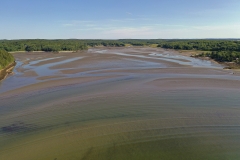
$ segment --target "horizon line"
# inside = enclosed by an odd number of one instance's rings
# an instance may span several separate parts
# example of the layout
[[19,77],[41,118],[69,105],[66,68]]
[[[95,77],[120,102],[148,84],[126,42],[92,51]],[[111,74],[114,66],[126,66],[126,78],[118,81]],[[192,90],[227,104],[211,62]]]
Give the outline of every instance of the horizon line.
[[67,39],[63,38],[51,39],[45,38],[47,39],[43,38],[23,38],[21,39],[0,39],[0,41],[7,40],[35,40],[216,40],[220,39],[225,40],[240,40],[240,38],[126,38],[114,39],[102,38],[104,39],[98,38],[88,38],[90,39],[86,38],[84,39],[74,38],[65,38]]

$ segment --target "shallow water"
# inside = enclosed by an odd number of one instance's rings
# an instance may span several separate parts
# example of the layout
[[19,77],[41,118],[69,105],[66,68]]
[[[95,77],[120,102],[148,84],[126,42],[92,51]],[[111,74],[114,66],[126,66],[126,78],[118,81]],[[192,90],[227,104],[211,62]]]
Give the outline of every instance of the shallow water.
[[[44,88],[36,90],[24,90],[19,94],[6,94],[2,85],[0,88],[0,159],[50,159],[54,160],[65,159],[146,159],[224,159],[240,159],[240,153],[240,98],[240,89],[232,85],[240,83],[240,77],[229,72],[214,68],[188,68],[184,65],[177,68],[172,68],[166,63],[151,61],[147,58],[141,57],[139,59],[123,55],[113,58],[105,57],[101,58],[104,54],[88,53],[86,55],[99,57],[98,62],[94,61],[84,62],[85,58],[78,60],[74,69],[82,69],[80,73],[64,75],[67,82],[70,78],[89,77],[93,78],[106,77],[102,79],[97,79],[83,83],[74,83],[66,85],[60,84],[54,87]],[[8,85],[13,82],[27,77],[21,77],[15,74],[2,83]],[[113,56],[118,50],[108,50],[103,52]],[[25,82],[25,86],[33,83],[38,87],[37,80],[29,83]],[[55,63],[42,65],[49,69]],[[66,64],[65,68],[54,69],[54,71],[71,68]],[[34,62],[27,64],[34,70]],[[62,60],[58,63],[65,64],[69,60]],[[10,90],[21,88],[21,84],[14,87]],[[179,81],[183,77],[186,84]],[[42,80],[47,83],[51,83],[51,80]],[[36,80],[39,75],[31,78]],[[207,83],[215,85],[209,87]],[[128,54],[127,50],[121,50]],[[199,83],[194,83],[197,79]],[[201,79],[203,83],[199,84]],[[72,56],[69,61],[73,60]]]
[[[122,56],[135,57],[147,59],[152,59],[156,60],[157,59],[166,61],[171,62],[177,63],[183,65],[187,65],[195,67],[199,67],[216,68],[224,68],[220,65],[215,63],[212,63],[211,61],[196,59],[198,58],[189,57],[185,56],[177,55],[168,51],[164,51],[164,53],[150,53],[147,57],[146,55],[132,54],[125,53],[119,52],[112,52],[112,54],[120,55]],[[105,54],[103,53],[108,53],[108,50],[101,50],[99,51],[95,51],[98,53]]]

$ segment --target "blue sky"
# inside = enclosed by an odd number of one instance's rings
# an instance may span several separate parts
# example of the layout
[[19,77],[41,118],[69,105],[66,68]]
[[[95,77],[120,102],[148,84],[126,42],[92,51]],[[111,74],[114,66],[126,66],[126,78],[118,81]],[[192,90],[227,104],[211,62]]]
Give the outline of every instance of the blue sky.
[[33,39],[37,38],[48,39],[66,39],[70,38],[85,39],[110,39],[133,38],[151,39],[164,38],[240,38],[240,0],[1,0],[0,7],[0,39]]

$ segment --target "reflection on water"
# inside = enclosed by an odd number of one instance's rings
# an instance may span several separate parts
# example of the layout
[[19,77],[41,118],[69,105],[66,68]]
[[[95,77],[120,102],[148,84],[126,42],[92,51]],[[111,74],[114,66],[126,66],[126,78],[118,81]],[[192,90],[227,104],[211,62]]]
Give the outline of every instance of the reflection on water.
[[[37,59],[33,61],[29,62],[31,63],[31,65],[39,64],[37,63],[48,61],[50,60],[62,58],[64,56],[62,56],[58,57],[48,58],[42,59],[42,57],[39,57],[39,60]],[[27,60],[29,60],[28,58]]]
[[[173,54],[166,53],[168,54],[151,53],[153,54],[149,54],[150,56],[161,57],[161,59],[166,60],[165,58],[170,59],[167,61],[176,62],[180,63],[178,64],[186,65],[190,65],[194,67],[199,67],[216,68],[222,68],[222,66],[218,64],[212,63],[211,61],[203,60],[191,57],[184,56]],[[177,58],[177,61],[176,60]]]
[[[8,80],[3,82],[3,84],[0,89],[0,93],[5,92],[9,90],[15,89],[21,87],[39,82],[40,81],[36,79],[39,77],[44,76],[49,76],[58,75],[59,71],[58,69],[49,69],[52,67],[57,66],[63,64],[69,63],[85,58],[83,57],[79,57],[69,58],[65,60],[62,60],[55,62],[43,64],[38,66],[39,63],[42,62],[48,61],[50,60],[62,58],[63,57],[52,57],[54,58],[39,59],[33,60],[26,64],[25,64],[17,59],[17,61],[16,59],[17,64],[14,70],[14,76],[12,76],[8,77]],[[32,71],[36,73],[38,75],[35,77],[27,77],[23,76],[24,73],[24,72]],[[26,71],[23,72],[23,73],[18,71],[19,68],[21,68]],[[26,60],[29,61],[29,59]]]
[[[223,68],[221,65],[213,63],[210,61],[202,60],[190,57],[177,55],[173,53],[168,52],[164,54],[157,53],[153,53],[149,54],[149,56],[134,54],[130,54],[118,52],[112,52],[110,53],[123,56],[134,57],[135,57],[147,59],[157,59],[166,61],[171,62],[177,63],[183,65],[189,65],[195,67],[199,67],[216,68]],[[107,53],[108,53],[108,50],[101,50],[99,51],[95,51],[98,53],[102,53],[100,54]]]
[[[46,59],[42,60],[39,60],[31,62],[27,65],[25,65],[24,69],[33,69],[39,76],[43,76],[54,75],[56,71],[52,69],[49,68],[51,67],[67,63],[78,60],[84,58],[82,57],[74,57],[76,58],[72,58],[64,60],[57,62],[45,64],[32,68],[32,67],[40,62],[45,61],[46,61]],[[48,58],[48,60],[53,59],[60,58],[58,57],[54,58]]]
[[[17,95],[3,95],[4,88],[0,88],[0,111],[0,158],[5,160],[12,159],[48,159],[52,160],[67,159],[112,159],[117,160],[127,159],[131,160],[136,159],[162,159],[171,160],[199,159],[220,160],[240,158],[240,108],[239,89],[231,87],[208,87],[199,85],[195,86],[187,85],[199,79],[206,83],[218,83],[221,79],[226,85],[237,84],[240,80],[240,76],[218,73],[223,70],[211,69],[212,74],[182,72],[160,73],[155,71],[167,69],[167,65],[153,61],[149,58],[143,59],[136,59],[132,56],[120,55],[124,57],[116,59],[109,59],[105,57],[97,62],[84,63],[85,58],[69,58],[57,62],[49,63],[38,66],[36,62],[31,62],[23,67],[36,71],[41,76],[55,73],[61,69],[48,69],[59,64],[73,63],[80,64],[74,69],[87,69],[77,73],[67,75],[66,81],[74,77],[96,77],[101,76],[107,78],[83,83],[76,83],[69,85],[59,85],[55,87],[42,88],[33,92],[28,92]],[[28,77],[22,77],[17,74],[2,82],[6,84],[17,81],[15,88],[22,84],[21,80],[32,79]],[[181,84],[178,80],[182,78],[188,82]],[[183,59],[182,62],[191,63]],[[181,86],[181,88],[173,87],[174,86]],[[70,69],[67,65],[65,69]]]

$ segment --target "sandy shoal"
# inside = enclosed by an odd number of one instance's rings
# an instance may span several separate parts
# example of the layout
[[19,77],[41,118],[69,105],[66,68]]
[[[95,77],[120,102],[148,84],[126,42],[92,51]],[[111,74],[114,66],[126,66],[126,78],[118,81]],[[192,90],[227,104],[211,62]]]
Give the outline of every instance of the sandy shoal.
[[[147,55],[154,52],[161,53],[166,52],[166,49],[156,48],[141,47],[119,48],[110,47],[106,48],[94,48],[84,52],[76,53],[66,52],[56,53],[36,52],[18,53],[14,53],[15,58],[22,62],[22,66],[17,68],[17,72],[23,73],[21,77],[35,77],[36,80],[45,81],[32,84],[10,91],[1,94],[1,96],[6,96],[15,95],[27,92],[35,91],[43,89],[51,88],[69,85],[85,83],[113,77],[110,73],[120,73],[124,75],[128,75],[137,74],[142,76],[146,75],[145,79],[148,79],[148,74],[152,74],[157,76],[161,76],[161,74],[171,74],[207,75],[229,76],[230,77],[239,76],[239,72],[236,71],[234,75],[232,70],[217,69],[209,68],[197,68],[157,59],[147,59],[139,57],[132,57],[117,55],[112,53],[118,52],[130,54]],[[164,79],[150,79],[148,85],[154,85],[160,87],[168,87],[172,88],[181,86],[181,88],[188,87],[213,87],[215,88],[224,86],[226,88],[238,88],[239,81],[235,80],[224,80],[216,78],[188,78],[178,77],[180,78]],[[24,66],[35,60],[40,60],[40,62],[33,65],[33,67],[59,62],[76,57],[85,57],[82,59],[78,59],[71,62],[57,65],[49,68],[58,71],[58,73],[53,75],[48,75],[38,76],[34,70],[24,68]],[[131,60],[133,65],[135,65],[134,61],[144,62],[149,62],[159,64],[160,67],[151,68],[125,67],[124,63],[130,63]],[[91,71],[91,74],[82,77],[66,78],[68,76],[87,71]],[[121,64],[123,63],[123,67],[112,68],[102,64],[108,64],[108,62],[113,64],[117,62]],[[107,75],[95,77],[94,74],[110,74],[106,76]],[[105,54],[97,53],[97,51],[106,50]],[[175,53],[173,54],[183,54],[176,51],[167,51]],[[62,79],[52,80],[56,78],[60,78]]]
[[14,96],[26,93],[32,92],[36,92],[41,90],[50,89],[48,90],[53,89],[59,87],[63,87],[65,86],[81,84],[89,82],[93,82],[94,81],[106,79],[112,77],[81,77],[79,78],[67,78],[55,80],[51,80],[34,84],[33,84],[26,86],[2,93],[0,97],[3,97]]

